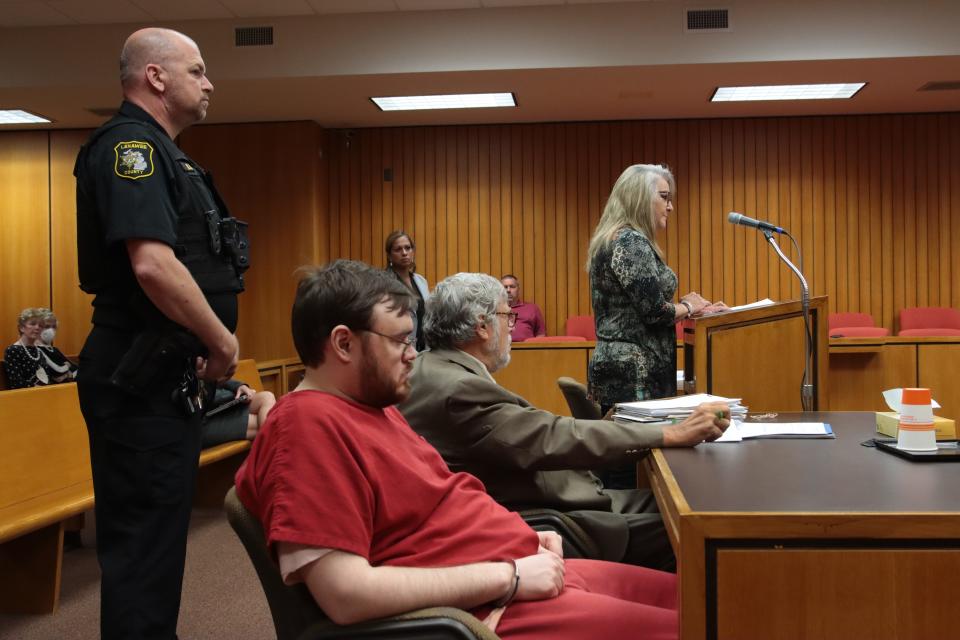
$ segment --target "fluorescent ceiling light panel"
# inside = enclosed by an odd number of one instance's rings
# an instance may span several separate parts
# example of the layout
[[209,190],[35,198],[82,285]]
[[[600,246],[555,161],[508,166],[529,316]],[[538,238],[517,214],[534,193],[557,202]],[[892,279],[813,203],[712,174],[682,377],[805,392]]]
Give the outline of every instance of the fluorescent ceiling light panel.
[[778,100],[847,99],[852,97],[867,83],[857,83],[819,84],[791,85],[778,85],[731,87],[719,87],[711,98],[712,102],[731,101],[767,101]]
[[50,123],[51,121],[43,117],[23,110],[13,109],[9,110],[0,110],[0,125],[23,124]]
[[476,94],[459,94],[437,95],[381,97],[374,97],[370,99],[383,111],[446,109],[481,108],[504,107],[516,107],[516,102],[513,93],[478,93]]

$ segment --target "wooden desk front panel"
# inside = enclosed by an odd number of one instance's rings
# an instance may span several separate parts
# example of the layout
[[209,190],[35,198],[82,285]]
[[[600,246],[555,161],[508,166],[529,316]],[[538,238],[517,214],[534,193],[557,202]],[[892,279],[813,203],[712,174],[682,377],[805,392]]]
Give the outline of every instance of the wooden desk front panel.
[[556,382],[558,377],[568,376],[586,385],[587,368],[593,343],[584,343],[559,343],[548,346],[535,343],[528,346],[515,345],[511,352],[511,362],[507,367],[495,373],[494,377],[499,384],[526,399],[535,407],[561,415],[570,415],[569,408]]
[[890,639],[943,638],[944,630],[956,628],[955,595],[956,576],[960,573],[960,550],[954,549],[719,549],[716,558],[717,638],[744,640],[790,639],[847,640],[851,638]]

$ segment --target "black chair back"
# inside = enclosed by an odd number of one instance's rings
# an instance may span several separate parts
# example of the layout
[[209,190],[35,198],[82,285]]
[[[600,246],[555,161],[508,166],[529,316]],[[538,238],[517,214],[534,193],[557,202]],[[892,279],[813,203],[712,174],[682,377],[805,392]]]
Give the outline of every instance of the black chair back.
[[601,419],[602,417],[599,405],[591,400],[587,396],[588,392],[586,387],[582,384],[574,379],[569,377],[561,377],[556,381],[570,409],[572,417],[580,419]]
[[329,620],[316,603],[306,586],[302,584],[290,586],[284,584],[279,569],[269,554],[261,523],[242,505],[233,486],[226,495],[224,506],[229,522],[244,546],[257,572],[273,618],[278,640],[295,640],[301,636],[306,629],[315,623]]

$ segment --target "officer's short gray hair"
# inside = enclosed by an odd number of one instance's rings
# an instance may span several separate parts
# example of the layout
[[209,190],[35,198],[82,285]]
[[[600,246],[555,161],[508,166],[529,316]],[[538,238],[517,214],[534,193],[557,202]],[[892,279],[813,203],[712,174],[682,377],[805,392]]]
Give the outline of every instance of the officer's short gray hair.
[[479,273],[457,273],[438,283],[427,302],[424,323],[424,330],[426,341],[432,348],[456,348],[474,339],[477,334],[477,324],[483,322],[491,323],[494,334],[498,335],[499,323],[494,322],[498,306],[507,301],[507,294],[501,282],[490,275]]
[[136,78],[149,63],[164,65],[168,65],[177,52],[177,40],[187,40],[196,48],[196,44],[189,36],[173,30],[164,28],[151,27],[136,31],[128,38],[123,47],[120,56],[120,81],[122,86],[126,86]]

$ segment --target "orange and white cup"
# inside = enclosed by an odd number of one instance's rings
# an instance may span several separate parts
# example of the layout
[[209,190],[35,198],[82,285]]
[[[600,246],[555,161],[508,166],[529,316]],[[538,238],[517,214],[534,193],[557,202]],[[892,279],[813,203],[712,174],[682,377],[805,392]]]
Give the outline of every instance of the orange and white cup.
[[933,419],[931,395],[930,388],[906,388],[902,390],[900,420],[899,418],[897,448],[909,451],[936,451],[936,433]]

